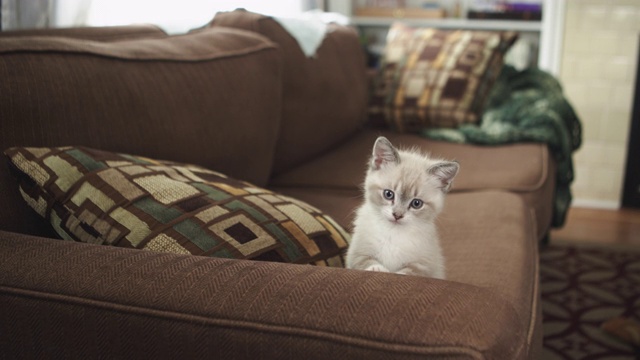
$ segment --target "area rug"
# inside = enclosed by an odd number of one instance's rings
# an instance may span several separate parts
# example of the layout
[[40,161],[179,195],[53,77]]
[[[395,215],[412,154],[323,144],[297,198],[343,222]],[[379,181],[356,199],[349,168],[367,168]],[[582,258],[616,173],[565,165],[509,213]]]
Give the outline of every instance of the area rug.
[[[603,328],[603,323],[614,324],[622,319],[628,324],[640,324],[640,246],[611,246],[565,243],[552,240],[550,244],[542,246],[540,252],[540,275],[544,334],[542,359],[640,359],[640,352],[638,348]],[[629,328],[625,329],[632,337],[639,329]]]

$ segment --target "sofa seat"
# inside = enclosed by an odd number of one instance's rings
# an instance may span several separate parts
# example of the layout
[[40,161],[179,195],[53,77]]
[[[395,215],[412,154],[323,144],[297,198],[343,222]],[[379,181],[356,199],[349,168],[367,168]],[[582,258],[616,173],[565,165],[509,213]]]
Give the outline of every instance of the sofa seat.
[[[521,325],[529,329],[527,336],[529,347],[532,341],[541,341],[541,330],[540,317],[536,318],[539,305],[537,259],[537,243],[534,237],[534,214],[520,196],[506,191],[454,192],[448,195],[443,213],[438,217],[438,226],[446,263],[448,280],[490,289],[501,296],[518,314]],[[278,191],[305,201],[328,213],[344,226],[351,225],[355,209],[360,203],[361,199],[350,191],[291,188],[277,188]],[[531,232],[523,232],[522,228],[530,228]]]
[[271,179],[270,186],[278,188],[290,188],[333,189],[352,194],[356,197],[360,192],[360,187],[363,182],[367,163],[376,136],[384,135],[395,145],[407,148],[416,147],[427,150],[434,156],[459,161],[461,169],[454,182],[452,193],[482,190],[503,190],[515,193],[522,197],[531,208],[535,209],[537,238],[541,238],[547,234],[550,228],[552,212],[552,201],[555,183],[555,164],[546,146],[542,144],[524,143],[494,147],[442,142],[421,138],[411,134],[401,134],[386,130],[368,130],[359,133],[342,145],[305,164]]
[[489,290],[456,282],[360,271],[266,262],[244,261],[152,252],[35,238],[0,231],[0,251],[8,255],[0,264],[0,307],[12,310],[0,312],[0,332],[13,335],[0,338],[2,353],[11,358],[45,358],[54,353],[60,358],[153,358],[288,359],[304,353],[305,359],[414,359],[435,358],[460,359],[517,359],[527,357],[522,319],[505,299]]
[[[437,222],[447,266],[447,279],[474,285],[493,288],[514,302],[515,307],[532,302],[533,286],[537,278],[535,259],[529,255],[538,251],[532,233],[523,233],[522,228],[533,228],[533,215],[521,198],[514,194],[502,191],[479,191],[466,193],[453,193],[448,195],[443,212],[439,216]],[[292,196],[316,206],[345,226],[349,225],[353,218],[355,209],[360,203],[360,199],[345,192],[328,190],[320,192],[308,189],[291,189],[277,188],[279,192]]]

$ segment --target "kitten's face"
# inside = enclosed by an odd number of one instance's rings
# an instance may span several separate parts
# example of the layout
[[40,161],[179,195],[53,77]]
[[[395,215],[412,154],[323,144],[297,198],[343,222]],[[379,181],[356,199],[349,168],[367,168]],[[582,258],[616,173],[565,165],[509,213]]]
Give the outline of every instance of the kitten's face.
[[438,186],[438,181],[428,174],[423,163],[417,169],[407,164],[400,164],[393,167],[370,172],[367,178],[366,187],[366,195],[368,200],[379,212],[381,217],[390,222],[398,225],[410,223],[417,221],[432,221],[441,210],[443,205],[444,193]]
[[417,222],[432,222],[436,216],[442,209],[445,195],[458,169],[458,163],[430,159],[424,155],[414,152],[397,151],[384,137],[376,141],[370,167],[365,182],[365,195],[367,200],[379,214],[381,221],[387,221],[395,225],[415,224]]

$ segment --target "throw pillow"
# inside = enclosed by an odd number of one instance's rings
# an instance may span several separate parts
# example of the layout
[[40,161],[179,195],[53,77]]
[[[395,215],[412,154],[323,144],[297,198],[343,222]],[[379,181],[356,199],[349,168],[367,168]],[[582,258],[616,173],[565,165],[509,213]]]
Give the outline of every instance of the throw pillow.
[[380,69],[375,80],[369,111],[371,121],[380,124],[386,124],[401,132],[411,132],[433,127],[456,127],[462,124],[478,122],[487,96],[502,68],[504,54],[518,37],[516,32],[500,32],[459,30],[453,31],[430,28],[411,28],[396,22],[389,31]]
[[39,214],[50,221],[57,233],[64,239],[100,244],[167,252],[242,259],[249,259],[336,266],[342,266],[342,253],[347,246],[348,234],[330,217],[308,204],[198,166],[150,159],[142,157],[108,152],[81,147],[27,148],[16,147],[5,152],[18,179],[20,192],[27,203]]

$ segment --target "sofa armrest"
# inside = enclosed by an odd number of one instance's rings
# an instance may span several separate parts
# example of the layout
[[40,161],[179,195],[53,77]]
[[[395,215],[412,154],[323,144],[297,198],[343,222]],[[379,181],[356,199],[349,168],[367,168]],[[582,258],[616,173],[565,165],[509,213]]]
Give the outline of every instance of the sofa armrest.
[[154,25],[148,24],[142,24],[138,25],[113,26],[97,27],[82,27],[60,28],[49,28],[27,29],[3,31],[0,32],[0,38],[10,38],[20,36],[57,37],[64,37],[107,42],[137,39],[144,38],[164,38],[168,36],[162,29]]
[[0,352],[8,358],[35,358],[53,354],[61,358],[229,358],[240,359],[271,358],[303,358],[310,359],[345,358],[478,358],[497,359],[520,358],[522,350],[511,345],[514,336],[525,337],[522,322],[509,304],[488,290],[459,283],[399,275],[276,263],[233,260],[169,254],[85,244],[0,232],[0,334]]

